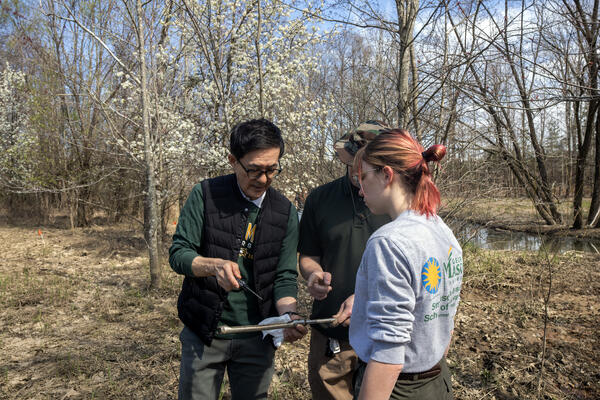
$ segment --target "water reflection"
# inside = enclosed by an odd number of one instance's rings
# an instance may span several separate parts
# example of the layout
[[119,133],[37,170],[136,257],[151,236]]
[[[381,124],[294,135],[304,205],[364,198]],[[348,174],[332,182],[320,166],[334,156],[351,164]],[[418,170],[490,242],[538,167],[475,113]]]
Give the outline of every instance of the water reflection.
[[496,230],[474,225],[464,225],[455,230],[461,243],[470,243],[481,248],[495,250],[525,250],[538,251],[543,245],[550,253],[573,250],[596,253],[600,252],[600,239],[584,239],[573,237],[559,237],[547,235],[539,235],[521,232],[513,232]]
[[[469,243],[483,249],[496,250],[537,251],[543,246],[551,253],[560,253],[573,250],[600,254],[600,239],[585,239],[567,236],[561,237],[546,235],[539,235],[522,232],[516,232],[496,230],[473,224],[466,224],[461,221],[456,221],[451,220],[446,221],[462,245]],[[299,221],[301,218],[302,210],[298,210]]]

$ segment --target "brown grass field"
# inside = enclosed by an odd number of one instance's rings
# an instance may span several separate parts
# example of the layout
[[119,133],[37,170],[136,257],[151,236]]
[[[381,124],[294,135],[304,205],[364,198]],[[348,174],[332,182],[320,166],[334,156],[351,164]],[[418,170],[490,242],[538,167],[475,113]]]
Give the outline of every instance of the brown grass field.
[[[176,399],[179,368],[179,333],[181,326],[176,314],[176,300],[181,280],[164,262],[164,289],[147,291],[149,277],[145,246],[141,234],[128,226],[95,226],[91,228],[71,230],[29,225],[12,226],[4,221],[0,225],[0,308],[0,399]],[[600,353],[599,346],[600,256],[573,252],[555,256],[534,253],[485,251],[470,248],[465,250],[465,277],[453,343],[449,355],[456,399],[600,399]],[[301,342],[283,345],[276,355],[276,373],[271,388],[270,399],[310,399],[306,374],[307,336]],[[301,309],[305,311],[311,306],[302,282],[300,286]],[[543,300],[551,281],[550,298],[546,314]],[[544,332],[544,316],[548,318],[546,336]],[[543,339],[547,349],[542,360]],[[222,398],[230,398],[225,388]]]
[[[526,232],[533,234],[551,234],[557,237],[572,236],[581,238],[600,239],[600,229],[571,229],[573,221],[572,199],[563,198],[557,201],[557,208],[562,218],[562,224],[547,225],[537,212],[531,200],[525,198],[489,197],[484,198],[474,196],[470,197],[451,197],[443,199],[440,214],[445,217],[449,214],[460,221],[469,222],[488,227],[502,230]],[[583,220],[586,225],[591,198],[584,198],[582,203]]]

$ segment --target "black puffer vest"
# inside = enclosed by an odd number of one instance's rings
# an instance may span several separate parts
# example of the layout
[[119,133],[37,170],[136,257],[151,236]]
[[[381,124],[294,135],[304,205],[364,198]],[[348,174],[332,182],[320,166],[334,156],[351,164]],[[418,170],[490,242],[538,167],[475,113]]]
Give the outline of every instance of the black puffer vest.
[[[226,259],[237,262],[243,235],[246,229],[249,201],[242,197],[234,174],[202,181],[202,186],[204,205],[204,221],[200,254],[205,257]],[[268,188],[258,217],[254,245],[254,258],[253,269],[255,288],[263,299],[259,304],[259,310],[263,319],[277,314],[273,298],[273,288],[282,242],[286,233],[291,204],[286,198],[274,189]],[[209,346],[215,334],[227,294],[217,283],[216,277],[200,278],[185,277],[178,301],[178,314],[182,322],[202,339]]]

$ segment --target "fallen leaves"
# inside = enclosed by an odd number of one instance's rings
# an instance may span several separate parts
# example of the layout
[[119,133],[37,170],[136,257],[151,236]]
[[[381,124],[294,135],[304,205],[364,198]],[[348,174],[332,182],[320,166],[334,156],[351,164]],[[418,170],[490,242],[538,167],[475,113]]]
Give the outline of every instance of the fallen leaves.
[[[171,272],[164,259],[164,288],[159,291],[147,291],[149,276],[143,240],[137,233],[117,227],[96,227],[84,230],[54,231],[46,237],[45,251],[38,241],[31,241],[32,228],[0,227],[0,252],[7,257],[0,265],[0,308],[0,399],[149,399],[174,399],[177,395],[180,349],[176,302],[182,279]],[[449,360],[456,399],[534,399],[540,370],[543,306],[541,300],[547,280],[539,258],[535,253],[479,251],[465,254],[465,277]],[[551,399],[595,399],[600,397],[600,353],[596,337],[600,314],[597,305],[600,294],[600,258],[589,254],[571,253],[559,257],[554,273],[550,306],[544,393]],[[310,400],[306,366],[309,335],[294,344],[285,344],[276,352],[275,369],[270,398]],[[299,304],[301,314],[310,311],[310,299],[301,280]],[[227,391],[222,399],[230,398]]]

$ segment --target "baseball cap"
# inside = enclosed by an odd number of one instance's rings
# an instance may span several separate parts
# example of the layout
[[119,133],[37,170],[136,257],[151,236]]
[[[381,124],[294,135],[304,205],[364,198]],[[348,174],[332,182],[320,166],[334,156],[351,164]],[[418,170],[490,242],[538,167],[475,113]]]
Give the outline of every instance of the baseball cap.
[[347,133],[334,143],[334,149],[339,159],[345,164],[352,165],[354,157],[357,151],[371,140],[381,133],[391,129],[389,126],[380,121],[374,120],[369,120],[362,123],[354,130]]

